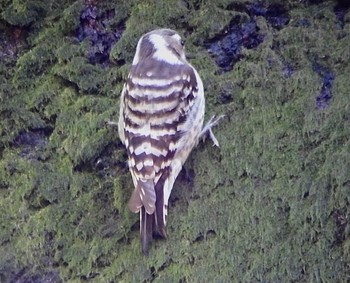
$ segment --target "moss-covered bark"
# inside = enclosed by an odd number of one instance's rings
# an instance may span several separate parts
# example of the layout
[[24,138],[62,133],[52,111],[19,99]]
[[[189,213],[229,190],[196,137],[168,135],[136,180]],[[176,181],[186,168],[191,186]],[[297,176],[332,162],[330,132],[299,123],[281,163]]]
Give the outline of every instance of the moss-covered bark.
[[[0,207],[0,282],[7,282],[270,282],[348,282],[350,271],[350,137],[349,75],[350,71],[350,13],[347,5],[332,1],[268,1],[260,5],[251,1],[39,1],[13,1],[1,0],[0,6]],[[154,241],[149,258],[140,254],[137,216],[128,211],[126,204],[132,190],[132,181],[125,163],[126,154],[118,139],[116,128],[108,124],[107,120],[117,120],[119,95],[130,65],[139,36],[155,27],[170,27],[185,35],[190,62],[197,68],[205,84],[208,117],[215,113],[227,115],[214,131],[221,145],[219,150],[207,142],[201,143],[188,160],[176,183],[170,201],[167,241]],[[228,48],[233,41],[238,47],[234,52]]]

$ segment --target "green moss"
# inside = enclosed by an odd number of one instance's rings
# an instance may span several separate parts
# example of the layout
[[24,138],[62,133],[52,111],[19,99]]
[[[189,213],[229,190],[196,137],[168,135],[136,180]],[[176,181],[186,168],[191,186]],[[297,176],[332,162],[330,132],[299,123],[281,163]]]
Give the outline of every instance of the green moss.
[[51,3],[47,3],[47,1],[25,1],[17,0],[19,1],[14,1],[8,6],[5,9],[2,13],[2,17],[8,22],[13,25],[24,26],[29,24],[39,19],[45,15],[48,9],[51,5]]
[[[1,39],[3,44],[0,50],[0,282],[10,282],[20,275],[21,279],[46,278],[53,269],[64,282],[233,282],[280,282],[287,281],[302,282],[339,281],[347,276],[350,258],[349,191],[350,129],[348,93],[349,55],[348,20],[342,30],[335,30],[334,3],[325,1],[320,5],[307,5],[296,0],[286,3],[291,18],[289,24],[280,30],[273,29],[263,16],[255,19],[265,40],[256,48],[243,50],[243,58],[235,64],[233,70],[222,74],[203,43],[217,34],[239,13],[243,22],[249,16],[242,11],[237,12],[231,1],[162,1],[135,1],[99,2],[98,14],[115,9],[115,14],[108,26],[112,29],[125,22],[125,32],[112,49],[110,57],[116,64],[92,65],[86,57],[92,42],[86,39],[81,42],[74,38],[85,1],[50,3],[37,1],[21,2],[1,1]],[[117,137],[117,128],[105,122],[118,118],[118,99],[140,35],[154,27],[171,27],[185,35],[190,61],[198,70],[204,82],[206,94],[206,115],[227,114],[214,131],[222,147],[214,148],[209,141],[201,143],[191,155],[177,181],[171,196],[167,230],[169,239],[154,241],[149,257],[141,256],[139,243],[138,216],[129,212],[126,205],[132,190],[132,181],[127,168],[125,151]],[[322,87],[322,78],[312,69],[315,61],[334,73],[331,103],[327,109],[316,109],[315,100]],[[12,39],[12,24],[30,27],[27,35],[17,41]],[[289,77],[282,72],[287,63],[295,70]],[[309,20],[310,26],[297,25],[298,20]],[[226,101],[221,98],[222,93],[232,98]],[[59,282],[57,277],[51,277],[52,282]],[[30,140],[33,135],[40,141]]]

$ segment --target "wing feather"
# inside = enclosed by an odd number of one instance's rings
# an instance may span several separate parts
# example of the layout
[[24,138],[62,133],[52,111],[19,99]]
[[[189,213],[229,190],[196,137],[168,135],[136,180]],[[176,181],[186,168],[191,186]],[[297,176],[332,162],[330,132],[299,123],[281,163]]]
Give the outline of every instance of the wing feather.
[[[150,224],[154,233],[166,238],[165,230],[168,201],[174,182],[193,147],[197,144],[199,134],[202,128],[204,112],[204,94],[202,82],[194,68],[188,64],[171,65],[167,62],[154,60],[142,60],[132,67],[122,94],[122,109],[119,124],[122,129],[120,136],[124,139],[129,159],[129,165],[135,187],[134,191],[129,202],[129,208],[134,212],[141,212],[141,235],[145,245],[149,236]],[[154,221],[149,220],[149,214],[154,214]]]

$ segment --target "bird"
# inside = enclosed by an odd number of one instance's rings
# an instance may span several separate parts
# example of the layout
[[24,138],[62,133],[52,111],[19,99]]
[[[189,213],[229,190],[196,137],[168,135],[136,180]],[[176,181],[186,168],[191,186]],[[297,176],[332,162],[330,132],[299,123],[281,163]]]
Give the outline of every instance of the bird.
[[125,82],[120,97],[120,108],[118,124],[118,134],[127,151],[129,170],[131,174],[134,187],[128,206],[131,211],[140,214],[140,231],[141,247],[143,254],[148,255],[151,241],[156,237],[167,238],[166,227],[169,199],[174,183],[191,151],[198,144],[199,140],[209,134],[215,145],[219,146],[218,142],[212,131],[212,127],[216,125],[223,116],[217,117],[213,116],[203,128],[205,109],[205,101],[203,83],[196,69],[186,60],[185,51],[185,42],[177,32],[166,28],[152,30],[145,34],[139,39],[128,77]]

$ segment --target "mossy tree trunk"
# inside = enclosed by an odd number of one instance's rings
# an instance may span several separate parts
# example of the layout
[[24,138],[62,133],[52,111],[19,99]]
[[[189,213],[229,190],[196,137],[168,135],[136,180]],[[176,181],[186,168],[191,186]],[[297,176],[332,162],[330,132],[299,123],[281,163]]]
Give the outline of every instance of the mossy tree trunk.
[[[348,282],[350,272],[350,137],[350,51],[350,10],[346,1],[265,1],[264,5],[251,1],[39,1],[3,1],[0,6],[0,282],[9,282],[267,282]],[[106,121],[117,121],[120,90],[130,66],[138,38],[145,32],[158,27],[172,28],[184,35],[190,62],[197,68],[205,85],[207,118],[214,114],[225,114],[226,118],[214,129],[221,146],[215,149],[209,141],[201,143],[191,155],[176,183],[170,201],[167,241],[155,241],[148,257],[141,256],[138,231],[138,216],[129,212],[126,204],[133,188],[126,162],[126,154],[117,136],[117,129]]]

